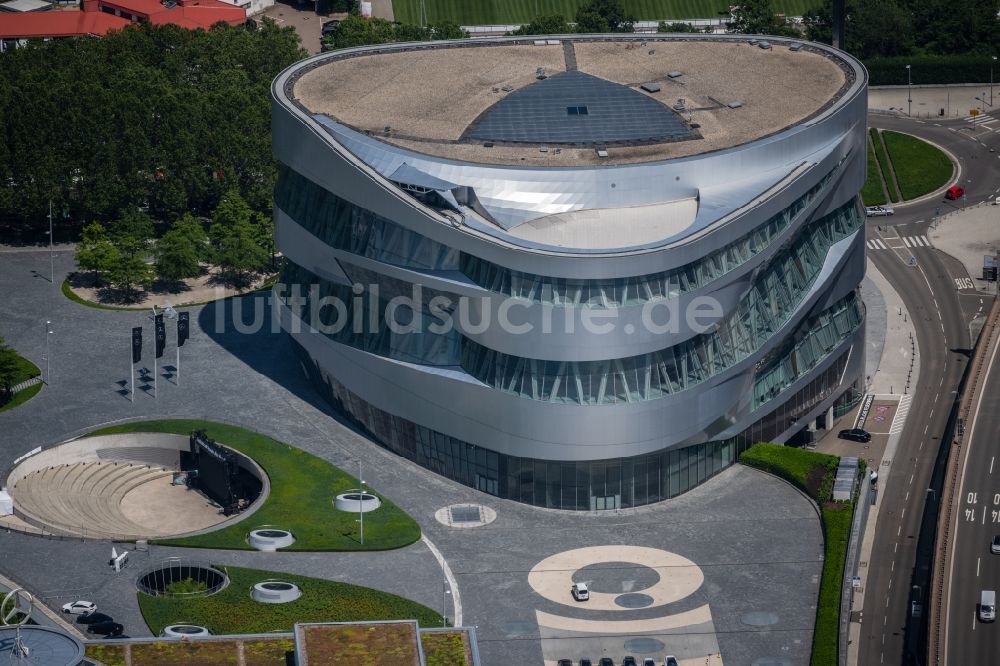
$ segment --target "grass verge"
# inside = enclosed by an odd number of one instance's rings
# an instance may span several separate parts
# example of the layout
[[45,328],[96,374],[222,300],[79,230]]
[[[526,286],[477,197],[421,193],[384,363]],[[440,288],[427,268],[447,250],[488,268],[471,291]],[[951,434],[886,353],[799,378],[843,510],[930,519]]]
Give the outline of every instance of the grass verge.
[[862,199],[866,206],[873,206],[884,205],[887,201],[882,185],[881,170],[876,159],[871,144],[867,145],[867,174],[865,183],[861,193]]
[[886,184],[887,190],[891,201],[895,203],[900,201],[900,195],[895,182],[892,177],[892,172],[888,155],[877,128],[870,128],[869,131],[875,150],[875,155]]
[[[448,20],[464,25],[508,24],[527,23],[536,15],[560,14],[572,22],[578,7],[584,4],[585,0],[425,0],[426,15],[429,22]],[[721,5],[711,0],[622,0],[625,10],[640,20],[700,18],[718,18]],[[418,12],[419,0],[392,0],[394,20],[414,24],[418,23]],[[773,0],[773,12],[792,16],[802,16],[811,6],[808,0]]]
[[943,187],[952,178],[954,167],[947,155],[933,145],[908,134],[884,130],[882,136],[896,173],[901,195],[904,200],[912,200]]
[[[73,291],[68,278],[61,283],[61,291],[68,299],[78,304],[97,309],[117,311],[128,311],[137,312],[149,309],[148,306],[116,306],[103,304],[90,301],[81,297]],[[280,276],[280,271],[271,276],[256,289],[239,294],[235,294],[219,299],[212,299],[203,301],[177,304],[172,306],[176,309],[201,306],[219,301],[237,298],[272,289]]]
[[824,560],[813,640],[811,666],[835,666],[838,662],[838,646],[841,593],[848,545],[853,516],[854,502],[835,502],[830,499],[839,458],[835,456],[773,444],[755,444],[741,455],[740,462],[783,478],[805,492],[820,506],[824,543]]
[[365,514],[365,544],[360,543],[356,515],[335,510],[332,502],[337,493],[359,486],[358,480],[323,460],[302,450],[240,427],[200,420],[177,419],[139,422],[118,425],[96,431],[89,435],[143,432],[158,432],[188,435],[194,430],[203,429],[215,440],[248,456],[264,469],[271,482],[270,494],[259,509],[246,520],[207,534],[183,538],[162,540],[157,542],[177,546],[249,550],[245,534],[260,525],[272,525],[292,532],[297,541],[286,550],[309,551],[328,551],[389,550],[409,545],[420,538],[420,527],[402,510],[370,488],[382,501],[380,508]]
[[[413,601],[391,594],[360,586],[308,577],[239,567],[219,567],[227,572],[231,584],[220,592],[211,596],[179,599],[164,597],[153,597],[137,591],[141,612],[150,630],[156,635],[167,625],[182,621],[207,627],[214,634],[267,633],[274,631],[292,631],[294,623],[416,619],[424,627],[441,627],[441,618],[438,612]],[[299,585],[303,595],[294,602],[280,604],[262,604],[252,600],[249,591],[257,582],[276,578]]]
[[13,409],[26,402],[36,395],[41,391],[43,385],[40,383],[36,383],[14,394],[13,398],[8,402],[0,406],[0,413]]
[[427,632],[420,635],[427,666],[453,666],[467,663],[465,643],[462,632],[447,632]]
[[[15,354],[15,359],[16,367],[12,381],[12,385],[16,385],[27,380],[41,375],[41,371],[33,362],[22,356]],[[14,394],[8,402],[0,404],[0,412],[8,411],[26,402],[40,392],[42,384],[38,383],[30,386]]]
[[85,655],[87,658],[94,659],[108,666],[126,666],[126,650],[125,645],[87,644],[85,648]]

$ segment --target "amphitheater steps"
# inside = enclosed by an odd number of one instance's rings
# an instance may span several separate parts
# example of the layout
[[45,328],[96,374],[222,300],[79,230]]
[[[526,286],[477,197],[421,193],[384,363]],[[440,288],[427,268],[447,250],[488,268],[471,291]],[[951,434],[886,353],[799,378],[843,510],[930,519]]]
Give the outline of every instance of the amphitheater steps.
[[179,470],[180,451],[174,449],[151,447],[120,447],[116,448],[97,449],[96,454],[103,461],[112,461],[144,464],[174,470]]
[[25,521],[52,533],[87,536],[94,538],[125,539],[144,538],[151,535],[155,530],[135,524],[121,512],[121,503],[126,494],[145,483],[161,478],[171,476],[173,472],[160,466],[141,464],[94,462],[53,467],[37,471],[20,480],[13,489],[16,511]]

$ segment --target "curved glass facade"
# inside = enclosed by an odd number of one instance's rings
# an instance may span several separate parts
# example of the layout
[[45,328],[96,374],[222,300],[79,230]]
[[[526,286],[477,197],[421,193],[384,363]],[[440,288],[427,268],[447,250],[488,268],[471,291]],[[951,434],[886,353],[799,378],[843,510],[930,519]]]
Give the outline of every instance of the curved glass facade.
[[562,306],[588,305],[610,307],[643,303],[672,297],[707,286],[745,263],[770,246],[781,233],[796,221],[802,211],[826,190],[836,172],[836,167],[788,207],[770,218],[746,235],[718,250],[680,267],[647,275],[601,280],[559,278],[528,273],[506,268],[465,253],[461,255],[461,271],[474,282],[485,289],[513,297]]
[[458,270],[460,261],[460,252],[402,227],[389,220],[339,197],[282,164],[274,197],[275,205],[313,235],[333,247],[379,261],[403,267],[434,270]]
[[640,456],[581,462],[550,461],[507,455],[440,433],[384,411],[360,398],[315,364],[306,351],[296,343],[296,348],[315,385],[358,425],[388,449],[443,476],[491,495],[548,508],[576,510],[603,510],[641,506],[677,496],[704,482],[735,462],[743,451],[756,442],[773,440],[790,427],[836,388],[847,365],[850,350],[841,355],[831,366],[777,408],[734,437]]
[[[716,330],[696,336],[681,344],[659,351],[626,358],[595,361],[548,361],[515,356],[490,349],[468,339],[462,339],[461,365],[470,375],[499,390],[535,400],[584,404],[610,404],[658,399],[688,389],[729,368],[755,353],[793,313],[821,270],[828,250],[834,243],[851,235],[860,228],[863,220],[857,199],[804,227],[792,245],[780,254],[758,278],[733,315]],[[805,334],[813,324],[811,318],[798,329]]]

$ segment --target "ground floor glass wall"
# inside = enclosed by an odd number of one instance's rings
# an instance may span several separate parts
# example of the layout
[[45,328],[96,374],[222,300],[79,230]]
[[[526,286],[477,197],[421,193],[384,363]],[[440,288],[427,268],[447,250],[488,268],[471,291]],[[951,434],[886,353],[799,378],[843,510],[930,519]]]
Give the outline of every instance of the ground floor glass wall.
[[844,351],[832,365],[778,407],[733,438],[627,458],[580,462],[548,461],[505,455],[429,429],[381,410],[355,395],[329,374],[320,370],[298,343],[294,344],[318,389],[372,437],[390,450],[436,473],[492,495],[542,507],[573,510],[602,510],[640,506],[674,497],[702,483],[735,462],[740,453],[756,442],[774,440],[839,387],[851,350]]

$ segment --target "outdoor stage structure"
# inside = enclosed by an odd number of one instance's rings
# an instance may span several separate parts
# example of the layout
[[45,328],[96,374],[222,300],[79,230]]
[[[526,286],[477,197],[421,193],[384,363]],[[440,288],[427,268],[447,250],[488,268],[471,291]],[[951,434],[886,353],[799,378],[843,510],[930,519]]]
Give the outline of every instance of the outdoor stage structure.
[[[319,390],[385,447],[431,470],[489,494],[540,506],[576,510],[604,510],[640,506],[682,494],[729,466],[753,442],[803,440],[857,403],[863,393],[865,312],[857,291],[865,270],[864,219],[859,195],[866,169],[866,71],[854,58],[824,45],[732,35],[578,35],[499,38],[361,47],[315,56],[287,68],[273,82],[273,146],[281,168],[274,201],[278,243],[288,263],[275,293],[276,312]],[[400,306],[398,297],[411,297],[419,284],[422,301]]]

